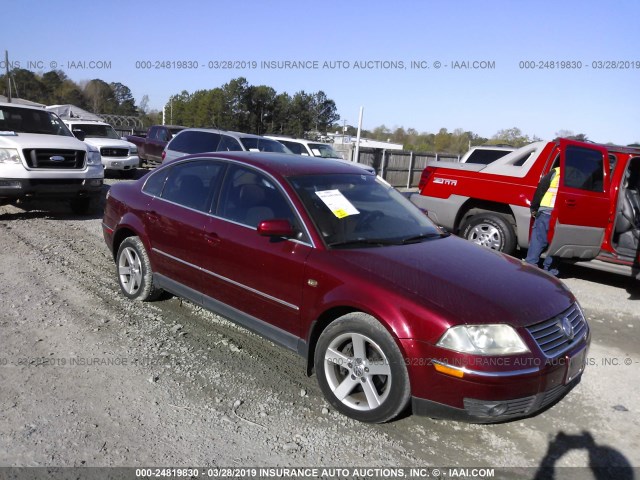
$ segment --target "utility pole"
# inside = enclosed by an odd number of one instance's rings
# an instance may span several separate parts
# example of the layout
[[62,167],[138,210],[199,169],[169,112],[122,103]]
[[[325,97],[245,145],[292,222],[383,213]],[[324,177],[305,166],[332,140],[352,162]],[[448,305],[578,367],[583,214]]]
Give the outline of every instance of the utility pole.
[[5,50],[5,63],[6,71],[7,93],[7,103],[11,103],[12,100],[11,95],[11,82],[9,74],[9,63],[8,52],[9,51]]

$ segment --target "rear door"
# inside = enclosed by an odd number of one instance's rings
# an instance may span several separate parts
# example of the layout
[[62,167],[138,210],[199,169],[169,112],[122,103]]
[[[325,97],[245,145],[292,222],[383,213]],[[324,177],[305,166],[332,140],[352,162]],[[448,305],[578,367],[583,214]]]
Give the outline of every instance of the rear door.
[[560,139],[561,157],[561,177],[553,215],[555,219],[554,227],[550,233],[552,237],[548,253],[557,257],[588,259],[595,258],[599,253],[610,218],[610,203],[609,199],[610,179],[608,152],[604,147]]

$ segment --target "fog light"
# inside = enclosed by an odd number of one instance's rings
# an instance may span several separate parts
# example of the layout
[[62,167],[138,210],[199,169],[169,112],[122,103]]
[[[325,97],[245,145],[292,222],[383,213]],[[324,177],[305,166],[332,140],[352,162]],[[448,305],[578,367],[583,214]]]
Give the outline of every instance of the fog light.
[[101,179],[90,179],[87,181],[87,185],[92,186],[100,186],[103,184],[103,180]]
[[9,188],[21,188],[21,183],[20,181],[12,180],[0,180],[0,187]]
[[498,404],[492,407],[487,411],[487,415],[493,417],[502,415],[506,412],[507,408],[507,404],[503,403],[502,404]]

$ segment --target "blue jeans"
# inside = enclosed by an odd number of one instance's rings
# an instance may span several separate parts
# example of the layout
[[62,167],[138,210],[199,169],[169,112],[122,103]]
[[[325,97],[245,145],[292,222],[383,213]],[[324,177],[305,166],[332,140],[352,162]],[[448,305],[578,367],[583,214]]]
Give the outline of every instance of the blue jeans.
[[[532,230],[528,252],[525,262],[535,266],[537,266],[542,252],[547,248],[548,244],[547,238],[548,234],[551,216],[551,211],[541,210],[535,221]],[[549,255],[547,255],[543,263],[544,270],[550,270],[554,259]]]

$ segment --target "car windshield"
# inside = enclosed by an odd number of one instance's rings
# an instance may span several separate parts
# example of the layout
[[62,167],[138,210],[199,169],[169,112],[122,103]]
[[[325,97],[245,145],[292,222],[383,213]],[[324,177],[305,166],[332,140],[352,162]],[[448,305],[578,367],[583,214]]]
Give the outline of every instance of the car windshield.
[[326,158],[332,158],[343,159],[343,157],[333,149],[330,145],[317,143],[309,143],[308,145],[312,152],[313,152],[314,156]]
[[308,175],[288,178],[290,183],[298,194],[315,224],[328,246],[335,248],[352,248],[386,246],[420,242],[445,236],[417,207],[395,189],[379,181],[375,175],[367,174],[330,174],[328,175]]
[[242,138],[239,138],[244,147],[248,151],[275,152],[280,153],[292,153],[290,150],[279,142],[269,139],[263,138],[246,137]]
[[0,131],[8,131],[20,133],[27,133],[44,134],[66,136],[73,136],[69,130],[59,118],[58,116],[53,113],[43,110],[32,109],[6,106],[0,107]]
[[82,130],[87,138],[101,138],[120,139],[120,137],[110,125],[92,124],[76,124],[71,126],[73,130]]

